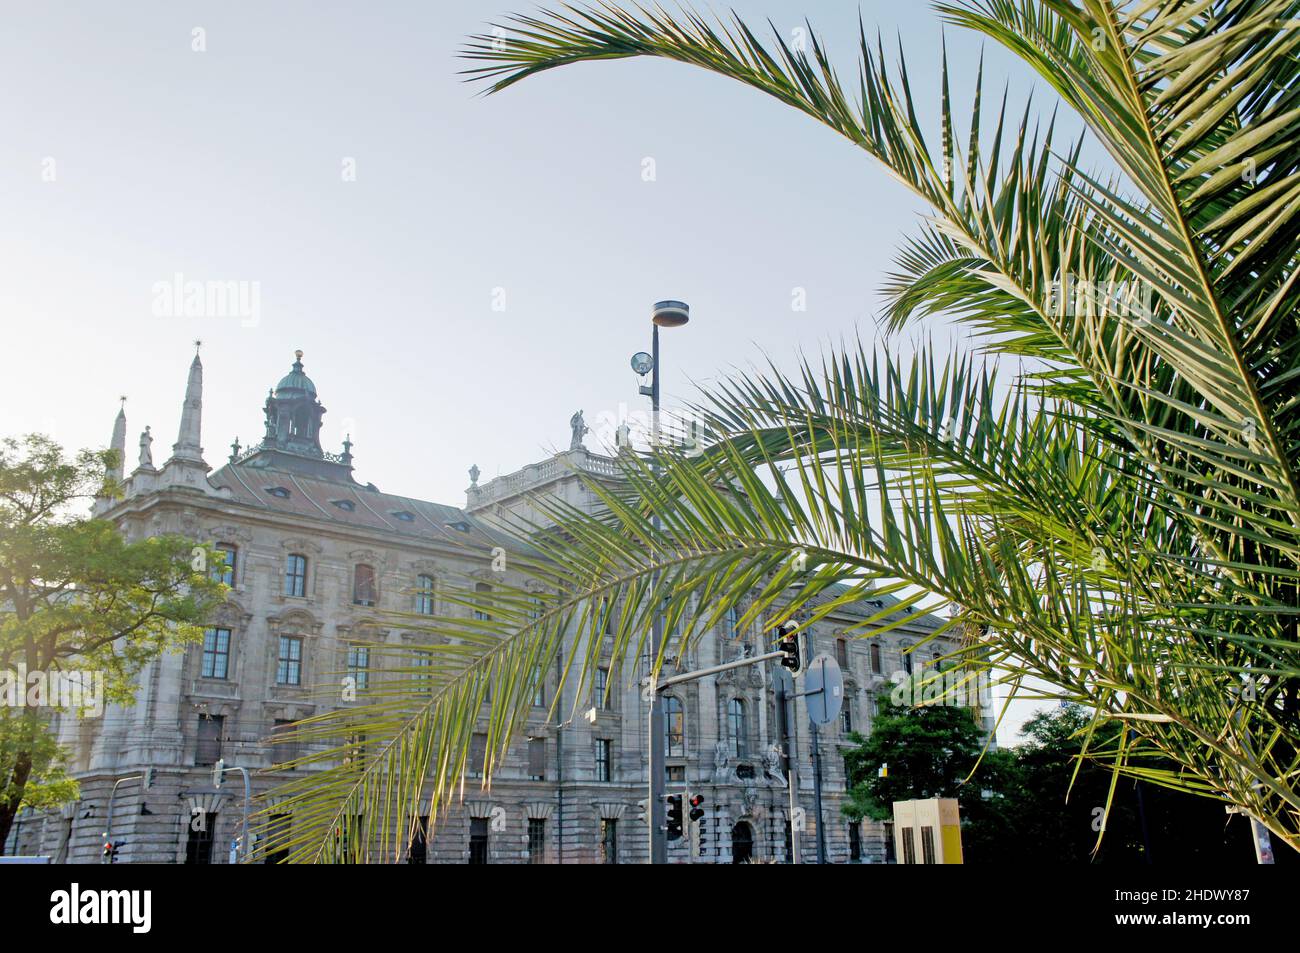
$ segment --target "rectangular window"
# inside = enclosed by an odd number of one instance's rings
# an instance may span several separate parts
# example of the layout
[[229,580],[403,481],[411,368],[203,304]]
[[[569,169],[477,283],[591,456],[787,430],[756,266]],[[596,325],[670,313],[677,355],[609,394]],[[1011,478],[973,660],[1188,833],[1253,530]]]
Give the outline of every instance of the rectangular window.
[[594,696],[593,701],[594,707],[604,710],[608,708],[607,700],[606,696],[608,687],[609,668],[600,667],[596,669],[594,684]]
[[924,864],[935,864],[936,860],[933,827],[929,826],[921,826],[922,854]]
[[192,813],[188,827],[185,861],[186,864],[211,864],[212,850],[217,819],[217,814],[199,811]]
[[913,674],[914,664],[913,655],[904,648],[903,654],[901,656],[903,666],[904,670],[909,676]]
[[841,728],[842,732],[846,735],[853,731],[852,702],[847,698],[843,700],[840,714]]
[[861,861],[861,831],[859,822],[852,822],[848,825],[849,845],[849,857],[850,861]]
[[291,833],[291,814],[276,814],[270,816],[266,832],[267,844],[267,849],[264,855],[264,864],[281,864],[286,863],[291,852],[286,845]]
[[298,755],[298,748],[297,743],[290,733],[293,721],[285,719],[275,719],[273,725],[272,736],[286,737],[290,740],[276,742],[271,747],[271,755],[273,763],[282,764],[294,760]]
[[544,668],[539,664],[533,668],[533,677],[534,687],[532,703],[533,707],[542,707],[546,705],[546,678]]
[[426,650],[415,650],[413,657],[413,665],[416,671],[414,676],[422,690],[430,690],[432,682],[433,652]]
[[473,864],[487,864],[489,857],[489,835],[488,820],[484,818],[470,818],[469,858],[468,863]]
[[200,715],[198,719],[198,740],[195,761],[195,765],[213,765],[221,758],[224,721],[224,715],[211,716]]
[[284,587],[284,594],[288,596],[305,597],[305,584],[307,565],[306,557],[298,554],[290,554],[286,560]]
[[428,575],[417,576],[415,596],[415,611],[422,615],[433,615],[435,610],[434,604],[435,584],[433,577]]
[[618,864],[617,824],[617,819],[602,819],[601,824],[602,856],[604,864]]
[[870,659],[871,669],[874,674],[883,674],[883,668],[881,650],[880,644],[874,643],[870,646]]
[[528,819],[528,863],[533,864],[545,864],[545,839],[546,823],[545,819],[532,818]]
[[836,660],[842,671],[847,670],[849,665],[847,647],[847,639],[839,637],[836,641]]
[[204,678],[224,679],[228,678],[229,649],[231,630],[223,628],[208,628],[205,633],[203,647],[201,673]]
[[903,849],[903,864],[916,864],[916,859],[915,844],[913,834],[913,828],[904,826],[901,830],[901,838]]
[[215,548],[214,563],[210,571],[211,578],[228,586],[233,586],[235,573],[236,547],[230,544],[218,544]]
[[357,564],[354,568],[354,585],[353,602],[358,605],[365,606],[374,606],[377,599],[377,589],[374,569],[368,564]]
[[596,739],[595,744],[596,781],[607,782],[611,780],[611,767],[610,763],[611,743],[609,739]]
[[276,684],[296,686],[301,684],[302,664],[302,639],[294,636],[280,636],[279,641],[279,648]]
[[353,684],[358,691],[363,691],[368,688],[369,666],[370,659],[369,654],[369,648],[365,646],[350,646],[348,650],[347,666],[349,677],[353,679]]
[[474,619],[480,621],[490,621],[491,617],[486,609],[492,590],[490,585],[483,583],[476,583],[475,587],[476,599],[478,606],[473,610],[472,614]]
[[417,819],[418,823],[415,828],[409,846],[407,864],[427,864],[427,830],[428,816],[421,816]]
[[539,781],[545,780],[546,772],[546,738],[530,738],[528,744],[528,772],[531,779]]
[[487,735],[483,733],[473,733],[471,740],[471,746],[469,757],[468,772],[473,776],[482,776],[485,771],[487,748]]

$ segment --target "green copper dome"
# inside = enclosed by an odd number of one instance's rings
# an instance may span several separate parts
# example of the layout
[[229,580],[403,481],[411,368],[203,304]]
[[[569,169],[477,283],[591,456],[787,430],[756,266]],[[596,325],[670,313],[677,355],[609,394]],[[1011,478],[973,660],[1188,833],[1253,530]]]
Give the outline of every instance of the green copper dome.
[[296,359],[289,374],[283,377],[276,386],[275,393],[277,397],[291,397],[304,394],[316,397],[316,389],[314,383],[303,371],[303,365],[301,360],[303,352],[299,349],[295,354]]

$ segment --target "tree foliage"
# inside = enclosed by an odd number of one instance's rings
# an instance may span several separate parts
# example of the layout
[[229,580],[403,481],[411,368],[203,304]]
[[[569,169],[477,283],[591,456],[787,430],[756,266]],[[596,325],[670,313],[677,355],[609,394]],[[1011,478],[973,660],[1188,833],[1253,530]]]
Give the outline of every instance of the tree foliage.
[[204,620],[225,589],[207,570],[212,553],[207,546],[179,536],[157,536],[133,542],[126,540],[112,523],[79,515],[74,508],[97,495],[111,495],[119,490],[106,477],[115,460],[112,452],[83,451],[69,458],[57,443],[36,434],[0,442],[0,663],[6,703],[0,714],[0,850],[20,806],[45,806],[75,793],[61,766],[62,753],[48,735],[50,719],[62,700],[46,689],[59,674],[76,678],[85,695],[70,701],[90,701],[96,710],[63,707],[69,717],[98,717],[108,703],[130,704],[134,697],[133,679],[143,665],[163,651],[200,637]]

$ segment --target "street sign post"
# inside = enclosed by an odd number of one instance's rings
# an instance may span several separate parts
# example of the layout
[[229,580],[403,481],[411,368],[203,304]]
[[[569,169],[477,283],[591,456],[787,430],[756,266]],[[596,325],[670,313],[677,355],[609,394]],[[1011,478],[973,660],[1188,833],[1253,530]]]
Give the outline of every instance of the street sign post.
[[842,673],[835,659],[825,655],[820,655],[811,662],[804,677],[804,696],[811,727],[812,753],[814,764],[814,790],[818,863],[826,864],[826,850],[822,806],[822,768],[819,741],[819,728],[833,722],[839,715],[842,707],[844,690]]

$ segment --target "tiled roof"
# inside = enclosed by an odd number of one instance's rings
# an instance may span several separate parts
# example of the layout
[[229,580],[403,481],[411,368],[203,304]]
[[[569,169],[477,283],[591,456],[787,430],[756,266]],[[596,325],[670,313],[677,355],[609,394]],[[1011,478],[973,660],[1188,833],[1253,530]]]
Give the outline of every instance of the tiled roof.
[[457,507],[382,492],[372,486],[325,480],[279,468],[255,467],[235,463],[226,465],[209,475],[209,481],[215,487],[228,489],[234,501],[288,515],[329,521],[356,528],[372,530],[426,540],[449,541],[460,546],[473,541],[507,544],[508,539]]

